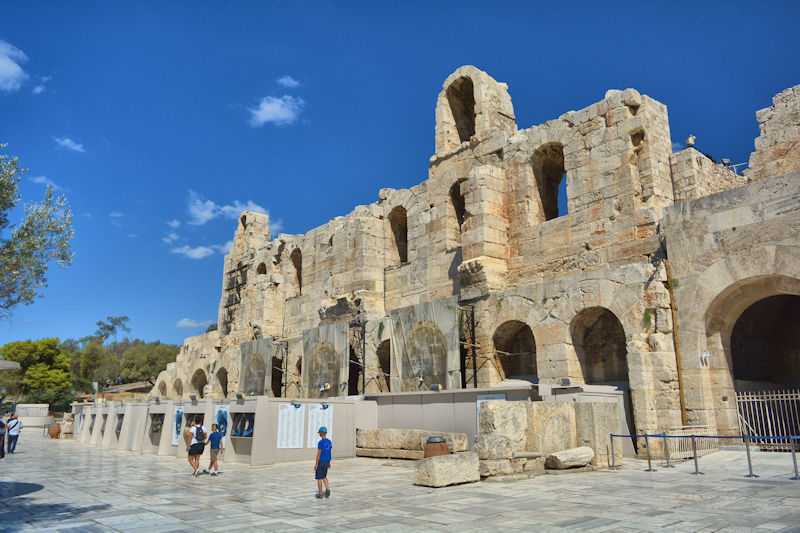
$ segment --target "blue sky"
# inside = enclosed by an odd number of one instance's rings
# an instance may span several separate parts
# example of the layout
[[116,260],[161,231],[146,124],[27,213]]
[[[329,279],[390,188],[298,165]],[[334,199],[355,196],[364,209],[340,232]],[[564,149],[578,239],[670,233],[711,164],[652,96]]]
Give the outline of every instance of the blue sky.
[[0,2],[0,141],[30,169],[21,186],[23,201],[41,198],[46,183],[54,183],[68,197],[75,215],[74,264],[66,270],[51,269],[45,295],[33,305],[18,308],[10,322],[0,324],[0,342],[50,336],[79,337],[94,331],[97,319],[128,314],[134,337],[178,343],[217,319],[224,249],[236,228],[236,212],[243,206],[269,211],[274,231],[302,233],[358,206],[376,201],[380,187],[407,188],[424,180],[434,145],[434,106],[443,80],[460,65],[473,64],[509,86],[519,127],[529,127],[603,99],[606,89],[633,87],[668,105],[673,142],[696,134],[698,148],[716,157],[746,163],[758,132],[754,111],[770,105],[773,94],[800,82],[800,3],[684,2],[409,2],[400,4],[365,2]]

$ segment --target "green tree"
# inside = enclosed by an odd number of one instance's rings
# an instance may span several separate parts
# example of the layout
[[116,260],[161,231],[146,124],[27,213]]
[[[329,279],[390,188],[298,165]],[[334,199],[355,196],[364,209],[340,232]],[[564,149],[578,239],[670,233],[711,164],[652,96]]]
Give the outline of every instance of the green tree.
[[121,362],[121,376],[127,380],[146,380],[152,383],[159,373],[166,369],[167,363],[174,362],[180,348],[176,345],[163,344],[159,342],[146,343],[136,340],[124,353]]
[[59,338],[50,338],[34,341],[29,340],[9,343],[0,348],[0,353],[4,359],[20,362],[20,369],[4,373],[1,378],[5,383],[10,394],[23,397],[28,401],[54,404],[68,401],[72,384],[70,380],[70,364],[68,353],[59,347]]
[[98,341],[96,340],[86,345],[81,355],[80,368],[80,376],[90,382],[100,380],[98,372],[106,357],[106,348]]
[[[55,261],[58,266],[64,268],[71,264],[73,256],[70,245],[74,232],[72,225],[72,214],[65,196],[56,197],[54,188],[48,185],[43,200],[39,203],[32,202],[24,205],[25,216],[17,225],[12,224],[8,215],[20,202],[19,181],[27,169],[20,168],[18,159],[0,153],[0,319],[8,318],[16,306],[31,304],[40,291],[47,283],[46,273],[50,262]],[[5,148],[6,144],[0,144],[0,152]],[[10,236],[6,238],[7,230],[11,230]]]

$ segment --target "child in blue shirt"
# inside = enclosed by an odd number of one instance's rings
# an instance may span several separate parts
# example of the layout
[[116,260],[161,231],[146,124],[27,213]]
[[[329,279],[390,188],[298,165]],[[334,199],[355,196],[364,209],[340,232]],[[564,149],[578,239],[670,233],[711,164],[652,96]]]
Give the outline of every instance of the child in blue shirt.
[[[327,472],[330,466],[332,447],[332,441],[326,438],[327,432],[327,428],[323,426],[319,430],[319,434],[321,439],[318,444],[318,451],[314,469],[318,487],[318,492],[315,498],[328,498],[330,495],[329,483],[327,477]],[[325,489],[324,494],[322,487],[324,481]]]
[[[219,432],[217,424],[212,424],[212,432],[209,436],[206,444],[210,443],[211,446],[210,451],[210,463],[207,472],[210,472],[211,477],[219,474],[218,457],[223,452],[224,448],[222,444],[223,435]],[[214,471],[211,470],[213,466]]]

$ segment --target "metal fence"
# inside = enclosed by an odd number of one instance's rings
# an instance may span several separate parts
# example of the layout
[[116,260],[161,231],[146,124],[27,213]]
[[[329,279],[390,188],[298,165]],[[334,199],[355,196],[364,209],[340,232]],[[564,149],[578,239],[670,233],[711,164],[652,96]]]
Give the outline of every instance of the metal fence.
[[[696,452],[698,456],[703,456],[719,450],[719,440],[711,438],[704,438],[707,436],[712,436],[712,432],[705,426],[682,426],[684,427],[667,430],[664,434],[668,437],[688,437],[695,435]],[[686,460],[691,458],[695,455],[691,445],[691,439],[685,438],[678,439],[664,439],[667,455],[674,460]]]
[[742,435],[749,435],[762,451],[790,451],[789,440],[784,437],[800,434],[800,390],[781,390],[776,391],[736,392],[736,398],[740,430]]

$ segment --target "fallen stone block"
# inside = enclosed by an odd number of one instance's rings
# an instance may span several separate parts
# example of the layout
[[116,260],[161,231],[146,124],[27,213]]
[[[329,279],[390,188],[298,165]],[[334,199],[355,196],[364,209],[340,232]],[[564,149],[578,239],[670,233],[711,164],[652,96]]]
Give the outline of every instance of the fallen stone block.
[[510,460],[512,468],[514,473],[520,473],[524,471],[528,460],[525,458],[515,458]]
[[480,480],[478,455],[473,451],[454,454],[431,457],[419,460],[416,464],[415,484],[430,487],[440,487],[471,482]]
[[474,451],[478,453],[480,460],[505,459],[511,459],[513,453],[510,440],[505,437],[497,435],[477,435],[475,439]]
[[479,465],[479,472],[481,477],[510,474],[514,472],[512,465],[511,460],[507,459],[499,459],[495,460],[480,460]]
[[424,451],[420,450],[385,449],[383,448],[378,449],[370,448],[356,448],[356,456],[364,457],[385,458],[416,460],[422,459],[424,456]]
[[481,480],[483,481],[494,482],[509,482],[525,480],[530,479],[531,475],[528,473],[513,473],[511,474],[499,475],[487,477]]
[[590,463],[593,459],[595,455],[591,447],[581,447],[558,451],[547,456],[545,466],[550,469],[565,469],[584,466]]
[[372,429],[364,429],[358,428],[356,432],[356,447],[367,449],[423,450],[428,438],[432,436],[440,436],[445,438],[450,454],[467,450],[467,437],[465,433],[442,432],[414,429],[396,429],[392,428]]

